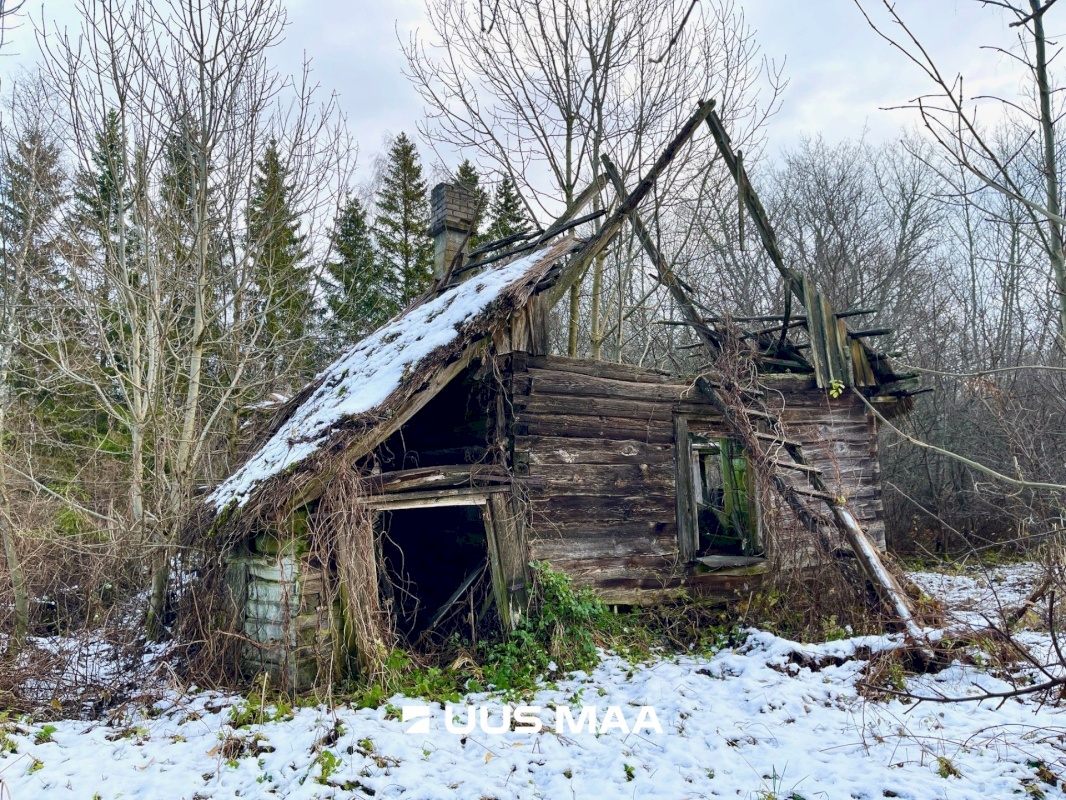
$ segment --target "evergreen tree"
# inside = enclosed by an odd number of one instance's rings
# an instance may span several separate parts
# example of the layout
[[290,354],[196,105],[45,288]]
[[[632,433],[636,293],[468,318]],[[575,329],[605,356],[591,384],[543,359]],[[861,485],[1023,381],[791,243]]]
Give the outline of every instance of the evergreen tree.
[[[260,311],[264,316],[268,347],[278,358],[270,359],[275,377],[304,346],[313,299],[310,269],[304,264],[307,255],[296,212],[291,205],[292,186],[288,182],[288,170],[281,162],[276,140],[271,140],[257,165],[248,212],[247,246],[253,262],[254,278],[258,288]],[[296,364],[298,370],[308,365]]]
[[93,169],[79,173],[74,196],[79,217],[94,224],[105,232],[114,230],[118,224],[118,219],[129,210],[130,204],[128,181],[128,155],[120,118],[116,110],[111,110],[106,115],[103,127],[96,135],[94,148],[90,156]]
[[359,340],[388,320],[398,309],[396,300],[398,293],[395,276],[385,270],[383,260],[377,257],[374,247],[365,209],[357,197],[349,197],[345,205],[339,212],[334,224],[332,247],[334,258],[325,264],[325,275],[322,280],[325,288],[326,302],[330,316],[328,326],[340,334],[341,344],[346,344]]
[[475,194],[478,206],[478,213],[468,247],[467,252],[471,251],[487,240],[481,233],[480,229],[489,206],[488,193],[480,185],[480,177],[475,167],[468,159],[464,159],[457,170],[456,175],[456,182],[460,185],[471,189]]
[[[47,137],[40,128],[32,127],[10,145],[0,164],[0,307],[0,340],[11,345],[50,327],[50,315],[58,305],[58,296],[69,284],[69,277],[63,273],[59,265],[61,242],[59,210],[65,199],[66,179],[61,163],[61,148],[58,142]],[[11,380],[20,372],[29,380],[44,368],[29,350],[17,346],[6,352],[6,373]],[[18,338],[11,332],[18,329]]]
[[377,211],[374,228],[375,237],[383,271],[395,280],[398,290],[396,301],[401,307],[426,290],[432,281],[433,263],[433,245],[428,233],[429,212],[426,185],[415,144],[402,132],[393,142],[389,150],[386,167],[376,201]]
[[191,214],[198,170],[189,135],[173,131],[166,140],[163,152],[163,169],[160,192],[164,210],[177,217],[187,217]]
[[[83,267],[91,277],[98,300],[98,311],[110,342],[119,342],[129,335],[129,315],[122,312],[124,305],[135,304],[144,299],[140,292],[143,276],[145,236],[134,209],[135,201],[145,190],[144,168],[145,156],[143,148],[131,151],[122,117],[113,108],[105,116],[89,156],[89,165],[76,174],[73,195],[74,220],[79,228],[86,258]],[[115,350],[109,359],[101,349],[100,366],[105,373],[130,370],[132,366]]]
[[219,278],[223,272],[220,261],[224,248],[214,188],[209,185],[212,167],[202,156],[195,133],[184,126],[168,135],[163,148],[159,178],[159,201],[152,216],[155,250],[177,278],[166,286],[167,301],[181,320],[176,327],[176,337],[191,347],[189,336],[194,336],[198,291],[202,317],[214,324],[209,341],[221,341],[221,331],[216,327],[226,316],[218,310]]
[[[77,222],[99,245],[102,270],[100,285],[101,299],[106,306],[116,271],[124,272],[135,285],[136,271],[129,268],[140,240],[131,224],[130,213],[133,205],[134,181],[122,121],[117,111],[111,110],[106,115],[101,129],[96,135],[93,149],[90,155],[91,167],[78,173],[75,179],[74,208]],[[127,261],[120,267],[122,257]]]
[[525,209],[513,180],[509,175],[504,175],[503,179],[496,186],[490,210],[490,223],[484,235],[484,241],[496,241],[513,235],[528,233],[532,227],[526,216]]
[[21,135],[0,163],[0,255],[3,261],[5,276],[20,274],[19,285],[8,287],[26,300],[32,295],[40,302],[49,291],[59,285],[60,277],[56,263],[57,237],[55,217],[63,199],[65,177],[60,161],[60,145],[55,140],[49,140],[39,128],[33,128]]

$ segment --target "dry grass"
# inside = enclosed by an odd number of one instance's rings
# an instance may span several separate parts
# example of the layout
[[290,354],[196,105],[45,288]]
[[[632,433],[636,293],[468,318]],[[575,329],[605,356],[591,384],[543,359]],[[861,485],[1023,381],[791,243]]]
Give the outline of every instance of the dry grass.
[[350,469],[333,479],[313,519],[312,537],[322,554],[322,564],[335,564],[338,582],[332,587],[344,603],[344,641],[357,653],[364,680],[373,681],[381,676],[387,656],[396,644],[391,616],[381,606],[381,580],[385,579],[380,569],[373,514],[359,499],[364,495],[362,480]]

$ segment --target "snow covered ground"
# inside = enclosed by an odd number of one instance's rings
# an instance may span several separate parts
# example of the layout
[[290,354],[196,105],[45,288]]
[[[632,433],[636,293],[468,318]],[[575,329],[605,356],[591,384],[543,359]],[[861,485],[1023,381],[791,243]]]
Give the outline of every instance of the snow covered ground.
[[948,621],[980,626],[988,625],[988,621],[998,622],[1001,610],[1012,610],[1021,606],[1034,586],[1039,582],[1043,574],[1040,566],[1032,563],[1017,563],[998,566],[974,565],[968,569],[950,573],[915,571],[909,573],[910,577],[924,592],[947,603]]
[[[558,798],[873,798],[951,798],[1064,797],[1054,784],[1066,771],[1066,713],[1032,701],[946,705],[861,700],[855,685],[867,663],[853,654],[894,647],[892,637],[869,637],[803,646],[760,631],[752,631],[743,646],[708,657],[679,657],[636,666],[609,655],[591,675],[578,674],[538,692],[531,702],[546,725],[538,732],[451,733],[440,706],[431,707],[427,733],[408,732],[416,723],[394,718],[399,709],[420,702],[397,697],[380,709],[304,708],[243,729],[230,725],[234,700],[212,692],[174,696],[158,706],[102,722],[0,723],[0,800],[39,798],[247,798],[251,797]],[[958,666],[911,683],[955,695],[1007,685],[971,667]],[[605,731],[558,732],[553,707],[595,708]],[[972,581],[938,584],[957,604],[980,603],[980,576]],[[1008,568],[1004,582],[1026,593],[1025,568]],[[477,694],[467,702],[489,705],[498,724],[505,702]],[[632,731],[642,706],[653,708],[662,733],[648,722]],[[917,576],[928,588],[934,577]],[[452,709],[460,723],[466,710]]]

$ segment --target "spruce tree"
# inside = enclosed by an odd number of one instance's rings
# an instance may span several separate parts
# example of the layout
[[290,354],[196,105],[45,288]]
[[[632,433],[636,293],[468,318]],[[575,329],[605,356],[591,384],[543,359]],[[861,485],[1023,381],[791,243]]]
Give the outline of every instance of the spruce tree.
[[[19,423],[28,393],[18,391],[19,384],[32,392],[36,387],[48,386],[48,395],[54,398],[59,382],[55,373],[48,375],[34,353],[36,331],[48,328],[45,309],[52,304],[61,280],[56,266],[57,236],[53,222],[61,204],[64,180],[58,143],[47,138],[40,128],[33,127],[14,141],[0,163],[0,562],[5,568],[10,582],[14,613],[14,637],[8,646],[11,653],[21,645],[29,625],[30,595],[8,507],[9,499],[6,466],[9,447],[25,447],[38,456],[37,437],[19,437]],[[46,423],[44,430],[55,430],[58,426]]]
[[291,205],[292,186],[288,182],[288,171],[281,161],[276,141],[271,140],[258,163],[248,210],[248,248],[254,265],[254,275],[259,295],[260,311],[264,316],[268,347],[281,358],[274,360],[274,368],[284,368],[286,359],[304,348],[308,321],[314,305],[310,270],[304,263],[307,255],[296,212]]
[[[69,287],[70,279],[60,267],[62,244],[60,210],[66,198],[66,178],[62,165],[60,144],[37,127],[31,127],[13,142],[0,162],[0,303],[6,316],[0,328],[13,324],[24,335],[35,334],[50,327],[60,293]],[[46,368],[30,350],[16,347],[7,354],[15,359],[8,364],[9,378],[20,371],[29,383]],[[8,345],[15,340],[6,336]]]
[[484,235],[479,232],[488,208],[488,194],[485,189],[480,186],[480,176],[476,168],[469,159],[464,159],[457,170],[455,179],[458,184],[474,191],[478,206],[478,214],[475,220],[474,229],[467,250],[469,252],[476,248],[486,240]]
[[484,235],[484,241],[496,241],[513,235],[528,233],[532,227],[526,216],[525,208],[521,200],[514,182],[509,175],[505,175],[496,186],[489,214],[490,223]]
[[326,263],[323,280],[329,317],[328,327],[340,335],[340,346],[359,340],[388,320],[398,309],[397,303],[398,289],[395,276],[385,270],[383,260],[377,257],[374,247],[365,209],[358,198],[350,197],[335,219],[332,245],[333,259]]
[[398,290],[396,301],[401,307],[426,290],[432,281],[433,265],[433,245],[428,233],[429,212],[426,185],[415,144],[402,132],[393,142],[388,152],[386,167],[376,201],[377,211],[374,227],[375,238],[383,271],[395,280]]
[[105,306],[110,302],[111,283],[117,272],[123,272],[136,284],[136,270],[132,268],[140,238],[130,216],[135,192],[133,170],[121,119],[117,111],[111,110],[105,116],[102,127],[96,135],[88,169],[80,171],[75,177],[74,206],[77,223],[98,243],[103,271],[99,288],[101,299]]
[[45,292],[59,285],[61,280],[56,262],[58,243],[54,223],[56,213],[64,200],[63,194],[65,177],[61,164],[61,150],[58,142],[47,138],[40,128],[31,128],[19,137],[0,163],[0,256],[3,260],[5,276],[21,274],[18,286],[7,287],[27,299],[32,292],[40,302]]
[[102,236],[116,227],[118,218],[128,211],[131,201],[129,194],[128,156],[119,115],[114,109],[106,114],[102,129],[96,134],[94,148],[90,155],[92,169],[79,173],[74,196],[79,218],[101,231]]

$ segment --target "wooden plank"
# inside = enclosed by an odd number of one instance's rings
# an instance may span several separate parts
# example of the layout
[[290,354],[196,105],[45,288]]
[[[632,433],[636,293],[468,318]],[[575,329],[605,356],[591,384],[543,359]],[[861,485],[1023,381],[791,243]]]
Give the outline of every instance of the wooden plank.
[[824,318],[821,312],[820,296],[812,281],[804,281],[802,302],[808,311],[807,329],[810,342],[810,360],[815,372],[815,379],[818,387],[824,389],[830,386],[832,379],[831,365],[827,360],[826,333],[824,327]]
[[765,574],[770,572],[770,565],[768,560],[764,558],[748,558],[745,563],[730,563],[722,562],[718,559],[734,559],[739,557],[719,556],[707,556],[696,559],[699,565],[717,575],[752,576]]
[[851,339],[849,343],[855,380],[855,385],[861,387],[874,387],[878,385],[864,347],[861,342]]
[[550,531],[553,520],[569,520],[603,524],[634,521],[668,521],[676,501],[676,493],[603,498],[596,496],[580,496],[540,497],[534,494],[530,496],[530,504],[533,515],[533,526],[538,529],[542,525]]
[[678,377],[664,371],[650,368],[604,361],[550,355],[548,356],[530,356],[526,362],[528,370],[540,369],[581,375],[625,382],[648,383],[654,382],[672,384],[679,384]]
[[584,397],[533,394],[528,396],[514,396],[513,401],[514,411],[548,415],[562,415],[619,418],[661,422],[668,425],[672,417],[671,403],[665,402],[645,402],[626,398]]
[[613,578],[627,578],[662,579],[679,571],[686,571],[678,563],[675,555],[637,555],[613,557],[597,555],[591,558],[559,558],[550,562],[554,567],[571,575],[575,582],[592,577],[596,580],[609,580]]
[[787,438],[772,434],[753,431],[753,435],[762,441],[779,445],[783,447],[788,446],[800,446],[800,443]]
[[521,383],[516,375],[516,394],[520,385],[522,394],[541,393],[588,397],[629,398],[638,400],[676,402],[686,400],[706,406],[702,399],[693,395],[688,385],[677,382],[648,381],[644,382],[601,377],[551,369],[531,369],[521,377],[528,379]]
[[511,494],[495,494],[489,496],[489,509],[491,514],[495,546],[506,591],[507,614],[512,625],[517,624],[527,609],[530,580],[528,565],[530,558],[523,517],[516,508]]
[[675,490],[673,464],[654,467],[644,464],[619,464],[605,465],[567,464],[545,465],[531,464],[527,474],[521,477],[520,482],[526,486],[535,486],[560,496],[572,494],[610,496],[640,493],[665,494]]
[[529,340],[527,344],[527,352],[534,355],[546,354],[550,348],[549,332],[550,328],[550,309],[547,305],[545,296],[533,296],[527,303],[525,307],[528,315]]
[[368,491],[372,493],[384,493],[415,490],[427,487],[445,487],[471,484],[483,481],[490,482],[506,482],[511,478],[504,469],[495,465],[485,464],[456,464],[431,467],[423,467],[385,472],[366,479]]
[[906,632],[915,642],[924,641],[924,635],[916,620],[911,602],[893,575],[885,567],[877,551],[848,509],[840,506],[833,506],[841,523],[841,527],[861,566],[884,603],[891,608],[902,623]]
[[677,539],[677,530],[672,507],[665,508],[671,518],[667,521],[660,518],[633,519],[624,521],[604,522],[593,518],[585,519],[566,518],[546,519],[542,517],[534,520],[537,524],[530,528],[529,534],[530,538],[544,539],[548,538],[573,541],[617,538],[624,539],[628,538],[652,540],[659,539],[676,543]]
[[649,443],[671,443],[673,438],[668,423],[621,418],[606,419],[574,415],[552,414],[539,414],[523,411],[516,413],[513,430],[516,436],[538,435],[543,436],[630,440],[635,439]]
[[815,474],[820,475],[822,471],[819,468],[804,464],[800,464],[792,461],[770,459],[770,463],[774,466],[778,468],[798,471],[810,474]]
[[834,502],[838,499],[833,495],[827,492],[816,490],[810,487],[799,485],[791,485],[792,491],[798,494],[824,500],[830,502]]
[[482,511],[485,528],[492,586],[502,629],[507,633],[513,630],[518,621],[512,617],[510,593],[507,586],[507,571],[500,551],[498,531],[493,516],[491,508],[486,501]]
[[698,557],[694,560],[704,566],[713,569],[719,569],[737,567],[747,567],[766,563],[766,559],[761,557],[747,556],[711,555]]
[[[850,361],[850,349],[846,345],[846,327],[843,332],[844,336],[841,340],[841,330],[842,324],[836,317],[828,301],[820,291],[817,296],[817,300],[820,305],[820,315],[823,322],[825,334],[826,358],[831,370],[831,381],[836,381],[846,387],[853,385],[853,376]],[[845,351],[847,351],[847,362],[845,362]]]
[[659,465],[672,462],[674,457],[672,444],[654,444],[634,439],[608,439],[544,436],[524,436],[515,438],[515,450],[528,453],[528,465],[576,464],[640,464]]
[[437,507],[471,505],[487,505],[489,494],[496,492],[510,493],[512,487],[505,485],[500,486],[447,489],[431,491],[407,492],[384,495],[370,496],[363,498],[363,502],[369,508],[376,510],[397,510],[422,507]]
[[677,540],[664,541],[656,539],[640,538],[631,538],[561,539],[545,538],[530,540],[530,551],[534,560],[545,560],[555,563],[567,562],[574,559],[635,558],[641,557],[670,558],[677,556]]
[[694,556],[698,546],[698,518],[696,510],[694,494],[695,489],[689,467],[691,462],[689,429],[688,420],[682,416],[675,416],[673,423],[674,430],[676,497],[675,508],[678,533],[678,550],[681,560],[687,562]]

